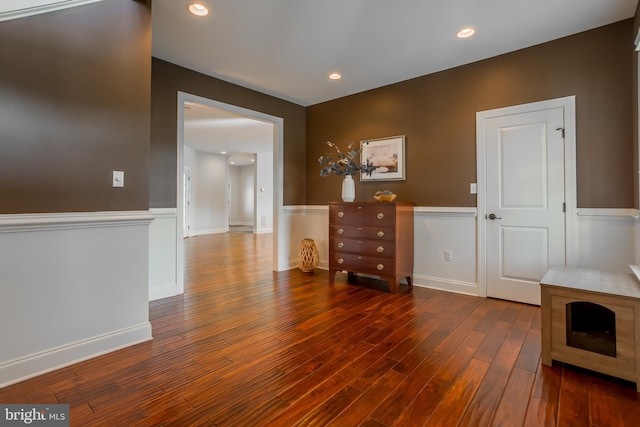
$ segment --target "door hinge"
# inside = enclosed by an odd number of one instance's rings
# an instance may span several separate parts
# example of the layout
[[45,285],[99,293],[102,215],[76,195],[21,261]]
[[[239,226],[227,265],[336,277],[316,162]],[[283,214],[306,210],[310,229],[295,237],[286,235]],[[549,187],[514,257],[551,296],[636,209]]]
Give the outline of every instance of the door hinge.
[[564,139],[565,137],[565,129],[563,127],[559,127],[555,129],[558,131],[561,131],[562,138]]
[[566,213],[566,202],[563,202],[562,207],[562,212],[565,213]]

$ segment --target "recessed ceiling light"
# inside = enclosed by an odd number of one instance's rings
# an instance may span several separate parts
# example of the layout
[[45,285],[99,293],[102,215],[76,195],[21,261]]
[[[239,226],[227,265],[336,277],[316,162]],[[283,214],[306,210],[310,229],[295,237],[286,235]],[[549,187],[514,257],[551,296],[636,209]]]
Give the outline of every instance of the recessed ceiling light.
[[337,73],[332,73],[327,77],[332,80],[338,80],[342,78],[341,74]]
[[189,4],[188,9],[191,13],[197,16],[204,16],[208,15],[209,11],[207,7],[200,3],[193,3]]
[[221,151],[221,154],[227,154],[227,151]]
[[464,38],[468,38],[474,35],[475,33],[475,29],[470,27],[466,27],[468,28],[464,28],[457,32],[456,36],[459,38],[463,39]]

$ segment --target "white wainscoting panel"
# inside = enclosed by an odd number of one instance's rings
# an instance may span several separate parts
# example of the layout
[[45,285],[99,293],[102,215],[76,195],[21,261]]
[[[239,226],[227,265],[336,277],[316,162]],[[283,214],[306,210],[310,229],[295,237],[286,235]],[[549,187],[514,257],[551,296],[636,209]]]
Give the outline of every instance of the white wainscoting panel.
[[[417,207],[414,212],[414,285],[479,296],[477,274],[477,208],[435,207]],[[640,264],[640,213],[634,209],[579,209],[576,235],[578,252],[577,257],[578,266],[617,272],[629,272],[629,264]],[[313,238],[320,254],[320,268],[328,269],[328,206],[286,206],[284,210],[284,223],[289,233],[288,250],[289,268],[295,268],[298,249],[303,238]],[[445,251],[451,251],[451,261],[445,260]]]
[[578,217],[578,266],[582,267],[614,272],[630,273],[629,265],[636,263],[636,232],[638,211],[633,209],[586,209],[580,208],[577,213]]
[[[476,208],[438,207],[416,207],[414,221],[414,285],[472,295],[478,295],[477,276],[477,233]],[[445,260],[445,251],[451,251],[451,261]]]
[[0,329],[0,387],[110,351],[151,339],[151,327],[148,317],[148,268],[149,224],[154,217],[147,211],[112,212],[53,214],[0,215]]
[[289,231],[289,240],[284,247],[289,249],[286,259],[289,259],[289,268],[297,268],[296,264],[298,251],[302,240],[306,238],[313,239],[319,252],[319,268],[324,269],[328,269],[328,206],[321,205],[319,206],[285,206],[283,210],[283,224]]
[[149,229],[149,300],[151,301],[177,295],[183,292],[179,288],[177,279],[176,250],[177,217],[176,208],[155,208],[150,209],[151,213],[155,218],[151,223]]
[[[466,294],[477,295],[476,266],[476,208],[416,207],[414,217],[414,285],[439,289]],[[315,241],[320,257],[319,268],[328,269],[328,206],[288,206],[284,208],[285,216],[290,232],[289,249],[289,268],[295,268],[300,243],[303,238],[311,238]],[[452,261],[444,261],[444,250],[452,250]]]

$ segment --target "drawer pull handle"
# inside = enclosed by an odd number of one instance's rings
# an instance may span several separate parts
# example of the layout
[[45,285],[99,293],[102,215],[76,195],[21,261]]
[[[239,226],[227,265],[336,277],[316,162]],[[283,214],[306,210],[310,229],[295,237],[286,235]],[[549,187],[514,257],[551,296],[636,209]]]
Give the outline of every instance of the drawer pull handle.
[[342,229],[338,229],[337,232],[340,236],[341,235],[344,233],[344,230]]
[[344,263],[344,259],[340,258],[337,260],[338,264],[342,264]]
[[358,227],[357,229],[358,231],[362,231],[362,227]]
[[380,271],[384,269],[384,265],[382,264],[378,264],[376,268]]
[[382,219],[384,218],[384,214],[380,212],[380,213],[377,214],[377,219],[381,220]]
[[344,212],[340,211],[342,212],[338,212],[337,216],[340,218],[344,217]]
[[357,259],[362,260],[362,257],[360,256],[357,257],[359,258]]
[[384,247],[382,246],[378,246],[380,247],[377,247],[376,251],[379,253],[385,252],[384,251]]
[[380,237],[384,237],[385,233],[381,230],[377,232],[377,236]]
[[357,209],[361,209],[364,207],[361,206],[357,206]]
[[342,248],[344,247],[344,243],[342,242],[341,242],[337,244],[338,248]]

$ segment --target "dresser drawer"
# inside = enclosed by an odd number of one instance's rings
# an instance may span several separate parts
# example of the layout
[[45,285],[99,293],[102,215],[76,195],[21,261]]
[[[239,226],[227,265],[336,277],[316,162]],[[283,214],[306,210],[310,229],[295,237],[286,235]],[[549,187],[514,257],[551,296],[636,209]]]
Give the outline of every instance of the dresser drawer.
[[395,258],[383,258],[368,256],[338,252],[334,252],[333,255],[332,263],[338,267],[348,271],[356,271],[375,275],[394,274],[395,268]]
[[395,238],[395,229],[391,227],[361,227],[337,225],[330,225],[330,237],[364,239],[383,240],[393,241]]
[[331,240],[331,249],[337,253],[356,253],[364,256],[385,257],[393,257],[395,254],[395,246],[393,242],[376,240],[339,238],[337,237]]
[[356,203],[352,204],[330,205],[329,212],[329,223],[343,225],[359,225],[368,226],[383,225],[392,226],[395,221],[395,207],[381,204],[373,207],[369,206],[365,209],[365,206]]

